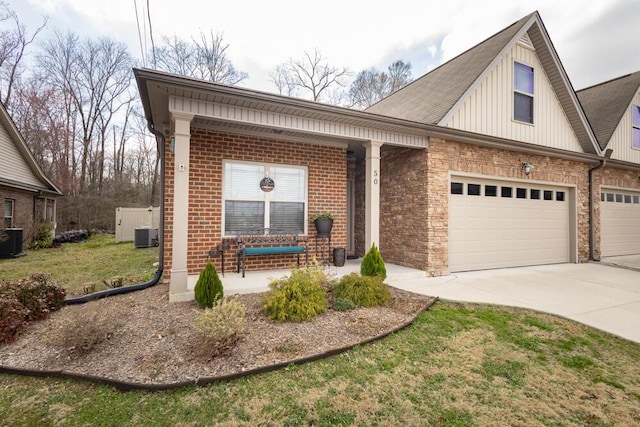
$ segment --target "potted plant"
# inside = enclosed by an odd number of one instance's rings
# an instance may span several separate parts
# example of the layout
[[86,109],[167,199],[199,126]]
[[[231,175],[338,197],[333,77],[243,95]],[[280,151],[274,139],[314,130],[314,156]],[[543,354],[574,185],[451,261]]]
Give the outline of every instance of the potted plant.
[[320,214],[315,214],[310,217],[310,220],[314,222],[317,234],[320,237],[328,237],[331,233],[334,218],[333,214],[329,213],[318,213]]

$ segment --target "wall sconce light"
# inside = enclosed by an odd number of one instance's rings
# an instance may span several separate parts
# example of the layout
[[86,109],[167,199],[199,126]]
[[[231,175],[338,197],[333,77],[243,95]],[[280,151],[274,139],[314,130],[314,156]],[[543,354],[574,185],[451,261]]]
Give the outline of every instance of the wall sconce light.
[[172,137],[170,141],[170,151],[171,153],[175,153],[175,137]]
[[532,170],[532,166],[530,163],[526,162],[522,162],[521,164],[521,168],[525,175],[529,176]]

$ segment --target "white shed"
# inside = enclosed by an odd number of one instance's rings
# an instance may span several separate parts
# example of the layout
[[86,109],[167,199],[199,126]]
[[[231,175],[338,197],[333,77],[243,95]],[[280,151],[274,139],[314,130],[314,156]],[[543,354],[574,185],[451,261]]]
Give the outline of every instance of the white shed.
[[160,207],[134,208],[126,208],[116,207],[115,224],[115,242],[130,241],[134,241],[136,228],[144,227],[159,228],[160,218]]

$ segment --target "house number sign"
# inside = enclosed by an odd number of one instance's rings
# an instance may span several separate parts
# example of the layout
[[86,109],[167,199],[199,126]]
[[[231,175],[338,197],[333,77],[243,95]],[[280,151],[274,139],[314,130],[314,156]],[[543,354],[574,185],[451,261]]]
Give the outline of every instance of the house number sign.
[[375,170],[373,172],[374,180],[373,178],[373,183],[374,185],[378,185],[378,172],[379,171]]
[[269,177],[264,177],[260,182],[260,189],[264,192],[270,192],[274,189],[275,185],[275,183],[273,179]]

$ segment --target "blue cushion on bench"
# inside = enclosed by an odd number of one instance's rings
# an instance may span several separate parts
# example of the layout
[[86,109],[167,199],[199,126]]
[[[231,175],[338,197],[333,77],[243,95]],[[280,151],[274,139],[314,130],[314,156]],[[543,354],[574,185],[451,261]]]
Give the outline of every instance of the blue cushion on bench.
[[259,247],[245,248],[243,252],[247,255],[258,255],[275,254],[298,253],[304,253],[306,249],[302,246],[290,246],[288,247]]

